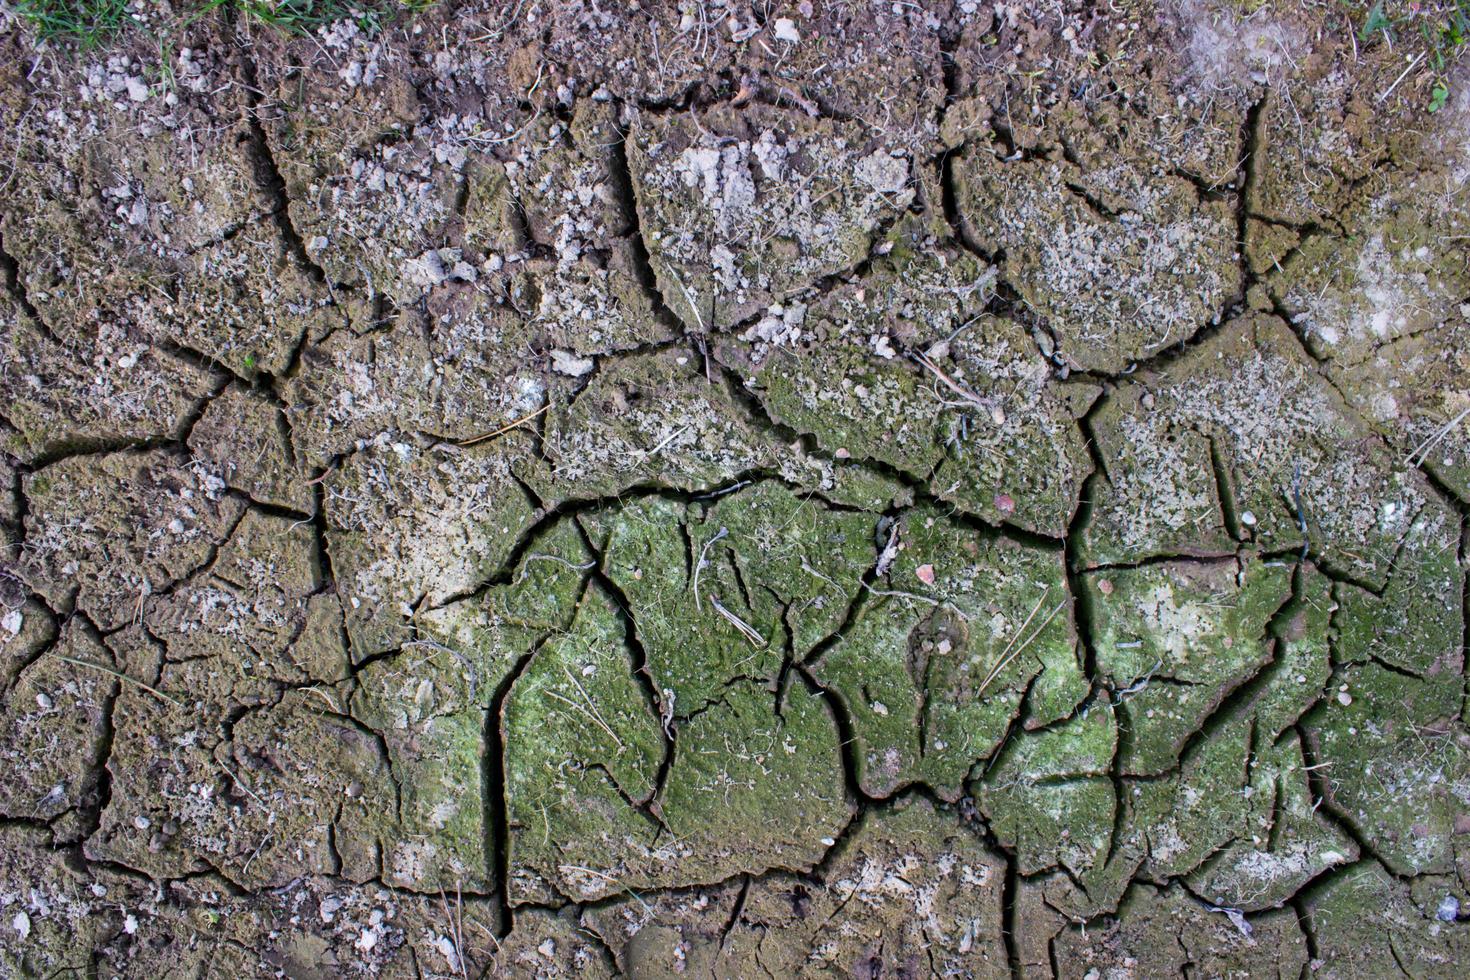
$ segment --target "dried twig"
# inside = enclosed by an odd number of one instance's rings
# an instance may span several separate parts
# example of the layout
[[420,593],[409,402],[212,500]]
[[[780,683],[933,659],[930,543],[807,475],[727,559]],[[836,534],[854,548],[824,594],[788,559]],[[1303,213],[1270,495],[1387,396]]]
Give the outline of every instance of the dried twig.
[[135,686],[176,707],[183,708],[183,703],[172,697],[126,674],[103,665],[88,661],[69,657],[59,654],[53,654],[57,659],[73,665],[90,668],[110,675]]
[[705,542],[701,549],[699,560],[696,562],[692,578],[692,586],[695,597],[696,611],[702,611],[699,599],[699,579],[702,568],[706,566],[706,556],[709,548],[728,535],[727,527],[721,527],[718,533]]
[[1423,464],[1431,450],[1451,433],[1459,423],[1470,417],[1470,408],[1466,408],[1434,433],[1429,436],[1411,451],[1405,460],[1411,465],[1418,466]]
[[[1034,642],[1050,622],[1065,606],[1065,599],[1054,608],[1026,639],[1007,654],[1003,654],[1001,659],[990,672],[977,690],[976,697],[982,696],[992,682],[999,676],[1001,672]],[[1022,630],[1026,627],[1023,623]]]
[[529,573],[529,566],[532,561],[541,560],[555,562],[575,571],[585,571],[595,567],[597,562],[593,560],[583,563],[574,563],[556,555],[537,553],[532,553],[527,555],[524,561],[521,573],[517,580],[517,584],[523,583]]
[[942,604],[939,600],[923,595],[897,590],[880,590],[865,582],[860,582],[863,588],[878,596],[910,599],[923,602],[937,606]]
[[732,624],[737,631],[756,647],[761,648],[767,645],[766,639],[758,632],[723,605],[715,595],[711,594],[707,597],[716,611]]
[[692,427],[691,425],[686,425],[678,429],[662,440],[652,448],[643,454],[643,459],[647,460],[655,455]]
[[1375,102],[1381,103],[1388,97],[1419,63],[1425,56],[1423,51],[1413,58],[1404,70],[1387,89],[1382,92],[1376,97]]
[[898,542],[899,532],[896,521],[890,529],[889,537],[887,542],[880,554],[876,564],[876,575],[885,576],[899,554]]
[[263,807],[269,809],[268,805],[258,794],[239,778],[239,776],[223,763],[216,759],[214,759],[216,766],[225,774],[242,790]]
[[462,441],[457,444],[462,447],[469,447],[493,438],[521,425],[545,412],[550,406],[549,402],[534,411],[490,432]]
[[578,709],[602,728],[614,742],[620,752],[626,748],[613,729],[607,724],[598,711],[594,702],[580,683],[568,668],[564,664],[562,668],[565,675],[585,700],[585,707],[550,690],[545,693]]
[[468,980],[464,954],[462,912],[463,908],[462,895],[459,883],[456,882],[456,914],[451,914],[446,895],[442,887],[440,889],[441,902],[450,932],[449,938],[452,944],[460,977],[464,980]]
[[1155,673],[1162,667],[1162,660],[1158,660],[1152,668],[1143,676],[1128,686],[1117,691],[1116,696],[1112,702],[1114,706],[1120,705],[1129,697],[1146,689]]

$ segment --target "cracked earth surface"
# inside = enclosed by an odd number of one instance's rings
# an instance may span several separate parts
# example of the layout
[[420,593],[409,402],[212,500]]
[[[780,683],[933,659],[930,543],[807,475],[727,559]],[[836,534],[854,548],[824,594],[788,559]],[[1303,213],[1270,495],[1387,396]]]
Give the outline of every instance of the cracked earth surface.
[[149,7],[173,47],[162,79],[157,41],[129,35],[100,52],[44,48],[15,20],[0,35],[0,972],[7,976],[1009,976],[1030,977],[1460,976],[1470,955],[1470,706],[1465,677],[1470,539],[1470,79],[1431,117],[1384,46],[1361,49],[1338,9],[1275,2],[624,4],[526,0],[515,4],[445,3],[370,36],[346,22],[288,39],[223,14]]

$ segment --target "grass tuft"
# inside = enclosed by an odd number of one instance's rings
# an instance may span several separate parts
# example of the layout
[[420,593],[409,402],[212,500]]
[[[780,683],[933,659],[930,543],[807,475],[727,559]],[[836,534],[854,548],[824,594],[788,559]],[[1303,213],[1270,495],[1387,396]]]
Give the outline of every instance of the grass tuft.
[[1409,50],[1410,65],[1429,73],[1432,78],[1426,110],[1431,113],[1441,110],[1448,101],[1450,70],[1470,47],[1470,0],[1397,0],[1378,0],[1361,15],[1358,37],[1361,42],[1403,46]]
[[[436,0],[204,0],[194,17],[222,8],[234,11],[240,16],[289,34],[306,35],[334,22],[352,19],[364,32],[377,33],[401,15],[420,11],[432,5]],[[84,49],[95,47],[111,35],[132,23],[128,10],[129,0],[13,0],[17,13],[34,27],[40,39],[74,42]]]
[[130,21],[127,11],[128,0],[15,0],[14,6],[19,15],[34,27],[39,37],[46,40],[59,39],[74,41],[84,48],[95,47]]

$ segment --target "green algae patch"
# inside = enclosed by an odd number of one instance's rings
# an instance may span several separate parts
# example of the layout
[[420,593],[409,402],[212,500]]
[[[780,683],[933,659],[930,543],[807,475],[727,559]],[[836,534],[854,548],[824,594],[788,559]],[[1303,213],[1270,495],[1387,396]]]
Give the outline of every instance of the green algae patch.
[[844,787],[838,729],[822,697],[796,680],[777,704],[771,692],[758,683],[743,681],[730,684],[720,701],[678,726],[673,762],[657,805],[671,839],[664,845],[666,866],[654,874],[663,883],[720,881],[739,873],[761,874],[772,868],[804,870],[817,864],[847,825],[854,811]]
[[1198,753],[1181,765],[1179,773],[1135,784],[1129,795],[1128,840],[1143,853],[1144,869],[1151,879],[1161,881],[1181,876],[1198,868],[1209,856],[1246,831],[1250,756],[1250,733],[1247,726],[1235,724],[1203,743]]
[[1275,656],[1249,704],[1261,736],[1269,741],[1277,739],[1323,696],[1331,672],[1334,642],[1341,642],[1340,632],[1334,637],[1334,628],[1338,621],[1338,604],[1334,597],[1335,585],[1310,562],[1297,565],[1292,600],[1273,618],[1270,628]]
[[872,515],[834,509],[768,480],[737,493],[688,506],[668,498],[651,497],[616,512],[587,518],[588,525],[606,531],[606,572],[628,598],[653,681],[669,700],[674,717],[686,717],[718,699],[726,683],[743,676],[773,683],[787,656],[802,658],[841,626],[863,577],[876,559]]
[[606,540],[604,571],[625,597],[660,705],[663,726],[676,745],[665,788],[654,803],[669,835],[658,880],[716,881],[741,871],[758,873],[772,867],[803,868],[815,864],[852,814],[843,783],[837,724],[823,698],[786,668],[839,628],[874,554],[870,515],[831,509],[768,480],[707,505],[654,496],[615,512],[584,518],[595,537]]
[[655,794],[657,772],[666,749],[665,737],[654,707],[636,681],[623,624],[611,597],[594,586],[585,593],[569,631],[548,639],[533,655],[511,689],[500,722],[506,748],[505,779],[509,833],[510,899],[514,902],[537,901],[559,893],[591,898],[615,894],[626,887],[647,887],[650,855],[659,824],[643,810]]
[[1464,577],[1456,553],[1455,533],[1456,515],[1447,505],[1426,506],[1411,525],[1381,595],[1348,582],[1338,584],[1334,592],[1340,607],[1335,617],[1334,653],[1341,663],[1362,663],[1370,660],[1417,676],[1432,677],[1462,673],[1465,653],[1462,649],[1465,611],[1463,605]]
[[1081,877],[1104,864],[1109,853],[1117,803],[1108,772],[1117,746],[1118,732],[1112,710],[1106,705],[1095,705],[1054,727],[1017,734],[972,790],[1000,843],[1015,853],[1020,874],[1029,875],[1060,866]]
[[1470,946],[1463,928],[1435,917],[1439,902],[1448,897],[1463,902],[1466,894],[1462,882],[1440,877],[1425,877],[1427,903],[1416,902],[1414,891],[1375,860],[1367,859],[1312,892],[1304,901],[1322,965],[1319,974],[1331,980],[1343,980],[1373,972],[1388,963],[1397,963],[1409,976],[1454,977],[1470,954]]
[[1226,696],[1268,663],[1272,655],[1267,643],[1267,625],[1290,596],[1290,569],[1282,564],[1248,557],[1240,566],[1233,560],[1210,562],[1182,561],[1090,573],[1085,580],[1093,616],[1098,667],[1118,696],[1134,734],[1125,747],[1121,759],[1124,773],[1142,775],[1161,773],[1174,765],[1187,739]]
[[489,690],[500,678],[483,676],[477,666],[449,647],[412,646],[392,658],[374,661],[357,674],[358,689],[351,703],[354,718],[381,735],[389,764],[399,784],[395,833],[383,842],[383,878],[388,884],[422,891],[460,887],[482,892],[493,889],[483,827],[489,816],[484,812],[482,792],[482,743]]
[[1459,675],[1421,679],[1368,663],[1344,667],[1334,674],[1335,690],[1304,719],[1314,755],[1321,764],[1327,795],[1336,812],[1374,845],[1374,854],[1399,874],[1443,873],[1454,869],[1456,856],[1456,834],[1464,827],[1470,808],[1470,746],[1455,725],[1461,711],[1463,691]]
[[890,529],[879,581],[864,597],[850,628],[813,664],[813,674],[840,697],[850,715],[858,752],[858,778],[865,791],[880,797],[909,782],[923,781],[944,797],[957,797],[971,765],[993,753],[1029,696],[1032,726],[1064,718],[1082,699],[1088,688],[1079,662],[1061,553],[1032,547],[959,523],[933,508],[913,508]]
[[1250,777],[1246,831],[1186,878],[1191,890],[1218,906],[1252,911],[1282,906],[1311,880],[1333,868],[1353,862],[1358,856],[1359,848],[1351,838],[1318,811],[1318,802],[1311,790],[1300,738],[1292,734],[1254,757]]

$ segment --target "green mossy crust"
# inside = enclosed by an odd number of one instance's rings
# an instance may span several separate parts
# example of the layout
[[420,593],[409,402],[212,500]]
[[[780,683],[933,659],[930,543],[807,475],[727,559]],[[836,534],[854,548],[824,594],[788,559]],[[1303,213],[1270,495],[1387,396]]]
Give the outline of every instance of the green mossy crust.
[[1408,530],[1381,595],[1352,584],[1339,583],[1333,592],[1340,607],[1332,620],[1335,630],[1333,649],[1339,663],[1361,663],[1371,661],[1427,678],[1461,674],[1464,663],[1464,574],[1459,565],[1454,532],[1457,517],[1448,506],[1426,506]]
[[1391,963],[1398,963],[1407,975],[1440,978],[1457,977],[1470,954],[1470,944],[1463,928],[1434,919],[1439,900],[1447,896],[1457,898],[1462,905],[1468,898],[1463,881],[1431,877],[1423,879],[1430,902],[1420,905],[1409,888],[1375,860],[1366,859],[1346,873],[1332,879],[1306,897],[1305,903],[1321,963],[1320,975],[1331,980],[1340,980],[1370,974]]
[[628,639],[612,597],[594,585],[584,593],[571,629],[540,644],[511,689],[500,724],[506,750],[505,777],[509,833],[512,902],[536,901],[558,893],[591,898],[616,894],[624,889],[649,887],[659,824],[644,808],[654,797],[658,769],[667,747],[656,709],[634,677]]
[[1029,875],[1060,866],[1085,880],[1090,872],[1101,874],[1111,848],[1117,801],[1108,773],[1117,747],[1118,731],[1111,706],[1093,704],[1072,718],[1048,728],[1019,733],[971,788],[1000,843],[1015,851],[1019,873]]
[[1180,561],[1094,572],[1084,578],[1088,602],[1093,611],[1094,640],[1099,670],[1117,695],[1132,735],[1122,751],[1122,772],[1137,775],[1159,774],[1174,766],[1187,739],[1226,696],[1272,659],[1266,626],[1290,598],[1290,567],[1248,556],[1238,565],[1234,559],[1210,562]]
[[858,754],[858,778],[866,792],[882,796],[909,782],[922,781],[945,798],[957,798],[970,768],[997,748],[1027,697],[1031,700],[1028,724],[1037,726],[1066,717],[1086,694],[1060,553],[1021,545],[959,523],[935,509],[918,506],[904,515],[892,540],[899,548],[884,576],[863,597],[851,627],[813,666],[813,673],[841,699],[851,717]]
[[485,851],[483,792],[482,751],[488,696],[499,677],[482,675],[477,665],[449,647],[412,646],[392,658],[374,661],[357,674],[358,689],[351,702],[353,716],[374,731],[381,733],[388,760],[399,786],[395,833],[383,842],[383,878],[387,884],[424,891],[459,887],[479,892],[491,890],[491,858]]
[[1318,811],[1317,800],[1311,791],[1300,739],[1292,734],[1254,757],[1249,785],[1247,831],[1185,879],[1193,892],[1218,906],[1252,911],[1280,907],[1310,880],[1331,868],[1350,863],[1358,857],[1359,849],[1352,839]]
[[1463,686],[1459,675],[1420,679],[1368,663],[1343,667],[1333,675],[1329,696],[1303,719],[1312,753],[1324,767],[1324,785],[1336,812],[1374,845],[1374,855],[1400,874],[1445,873],[1455,869],[1457,838],[1470,808],[1470,739],[1456,728],[1463,701]]
[[[606,572],[628,598],[655,685],[670,695],[674,718],[688,717],[718,699],[727,684],[741,676],[774,684],[786,654],[804,660],[823,639],[837,632],[876,557],[871,514],[836,510],[769,480],[737,493],[689,505],[655,496],[613,513],[588,518],[589,525],[606,531]],[[754,636],[744,636],[729,616],[752,628]]]
[[770,691],[753,681],[732,682],[719,702],[677,727],[675,756],[657,806],[670,837],[661,866],[649,875],[659,883],[721,881],[740,873],[761,874],[773,868],[801,870],[814,866],[844,830],[854,812],[843,785],[838,731],[828,708],[819,694],[794,681],[777,706]]
[[1444,3],[1358,8],[1268,0],[1085,4],[467,2],[426,6],[402,21],[313,0],[107,3],[134,22],[99,49],[36,34],[11,0],[0,53],[0,972],[21,977],[989,977],[1459,977],[1470,954],[1470,703],[1465,684],[1470,434],[1470,93]]

